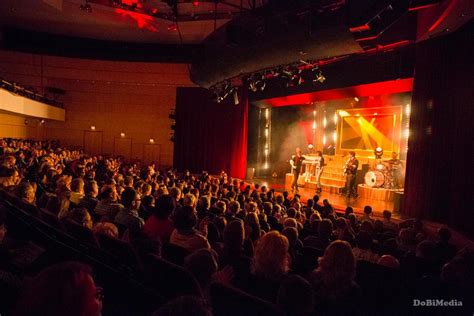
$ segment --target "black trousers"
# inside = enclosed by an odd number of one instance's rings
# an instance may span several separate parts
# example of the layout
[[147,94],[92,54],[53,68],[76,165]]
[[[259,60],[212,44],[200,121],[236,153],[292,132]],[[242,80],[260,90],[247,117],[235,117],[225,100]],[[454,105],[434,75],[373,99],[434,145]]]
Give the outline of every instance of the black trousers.
[[291,186],[292,190],[293,188],[297,190],[298,188],[298,180],[300,173],[299,171],[295,170],[293,172],[293,181]]
[[356,195],[357,194],[356,181],[356,175],[354,174],[347,174],[346,177],[346,195],[349,196],[352,194],[352,195]]

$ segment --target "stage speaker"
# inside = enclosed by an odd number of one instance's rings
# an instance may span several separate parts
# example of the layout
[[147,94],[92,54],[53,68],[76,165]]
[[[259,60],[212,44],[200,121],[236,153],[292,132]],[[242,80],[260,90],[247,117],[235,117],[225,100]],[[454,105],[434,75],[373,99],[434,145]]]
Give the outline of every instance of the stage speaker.
[[394,212],[398,213],[402,213],[403,209],[404,193],[405,192],[395,192],[394,195]]

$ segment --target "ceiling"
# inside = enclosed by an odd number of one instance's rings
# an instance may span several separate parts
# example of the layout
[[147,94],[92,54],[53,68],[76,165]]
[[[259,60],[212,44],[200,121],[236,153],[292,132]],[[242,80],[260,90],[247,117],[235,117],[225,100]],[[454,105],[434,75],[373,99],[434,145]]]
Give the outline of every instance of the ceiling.
[[177,4],[174,11],[170,1],[148,0],[2,0],[0,8],[0,22],[3,26],[70,36],[112,41],[147,43],[178,44],[196,44],[201,42],[212,32],[243,12],[247,12],[266,4],[268,0],[227,0],[216,3],[212,1],[199,1],[183,0],[175,1]]

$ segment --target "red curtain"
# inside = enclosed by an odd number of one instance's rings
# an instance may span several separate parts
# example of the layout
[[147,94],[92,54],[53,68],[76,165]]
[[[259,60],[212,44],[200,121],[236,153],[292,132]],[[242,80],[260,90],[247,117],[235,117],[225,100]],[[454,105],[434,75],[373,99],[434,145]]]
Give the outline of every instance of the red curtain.
[[224,102],[220,103],[215,102],[208,90],[200,88],[178,88],[176,102],[176,119],[174,153],[174,167],[181,171],[187,169],[194,173],[199,173],[204,170],[214,174],[218,173],[223,170],[233,177],[245,178],[247,154],[247,131],[248,109],[247,98],[245,94],[239,94],[239,104],[235,105],[233,95],[229,96]]
[[416,49],[416,62],[410,121],[410,136],[408,145],[404,211],[409,216],[431,219],[451,226],[463,231],[470,236],[474,236],[474,219],[472,201],[473,173],[474,167],[472,157],[474,91],[473,80],[473,65],[472,58],[474,54],[472,38],[473,26],[472,21],[460,30],[450,35],[420,43]]

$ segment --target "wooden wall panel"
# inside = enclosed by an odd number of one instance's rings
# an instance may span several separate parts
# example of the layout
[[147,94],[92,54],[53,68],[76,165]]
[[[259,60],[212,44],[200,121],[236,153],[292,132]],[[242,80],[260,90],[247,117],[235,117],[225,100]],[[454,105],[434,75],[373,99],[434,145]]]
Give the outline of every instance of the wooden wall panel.
[[[190,82],[187,64],[168,64],[133,62],[121,62],[77,59],[19,53],[0,50],[0,76],[35,88],[42,93],[47,86],[63,89],[66,93],[58,98],[65,104],[66,114],[66,122],[53,122],[47,121],[41,130],[23,127],[7,130],[0,124],[0,136],[13,133],[27,137],[58,139],[66,145],[78,148],[84,147],[84,132],[90,130],[91,125],[96,126],[96,130],[102,132],[101,151],[105,154],[112,154],[117,150],[115,141],[123,131],[129,140],[130,149],[127,153],[130,158],[147,159],[157,153],[162,166],[171,166],[173,161],[173,143],[169,140],[171,131],[171,120],[167,117],[175,106],[177,87],[194,85]],[[150,137],[155,140],[155,144],[159,144],[160,149],[150,154],[148,147]]]

